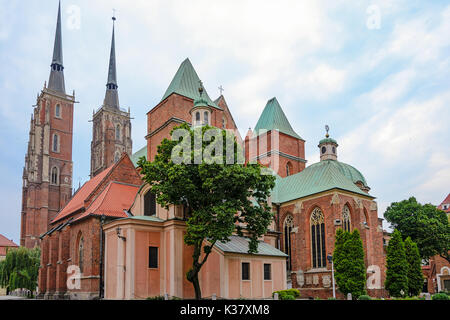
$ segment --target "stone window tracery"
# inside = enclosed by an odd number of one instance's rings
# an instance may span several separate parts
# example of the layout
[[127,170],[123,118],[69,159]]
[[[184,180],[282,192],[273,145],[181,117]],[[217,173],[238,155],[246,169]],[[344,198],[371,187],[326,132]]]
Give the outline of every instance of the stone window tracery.
[[310,218],[311,234],[312,263],[312,268],[322,268],[326,267],[326,255],[325,234],[325,230],[324,217],[323,213],[319,208],[315,208],[311,214]]
[[342,215],[343,225],[343,230],[346,231],[350,232],[351,230],[351,220],[349,207],[346,204],[343,209]]

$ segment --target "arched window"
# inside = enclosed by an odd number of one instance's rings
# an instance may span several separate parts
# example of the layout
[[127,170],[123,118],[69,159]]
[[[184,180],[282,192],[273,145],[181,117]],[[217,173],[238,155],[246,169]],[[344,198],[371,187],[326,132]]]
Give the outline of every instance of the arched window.
[[83,273],[84,259],[84,240],[82,236],[79,241],[78,250],[78,263],[80,270],[81,273]]
[[351,230],[351,226],[350,211],[348,206],[346,204],[343,209],[342,215],[343,225],[343,230],[346,231],[350,232]]
[[291,248],[291,232],[293,227],[294,221],[293,217],[292,215],[288,215],[285,220],[284,225],[284,251],[288,256],[288,258],[286,266],[288,270],[292,270]]
[[51,170],[51,184],[56,185],[58,185],[59,179],[59,171],[57,167],[53,167]]
[[206,110],[204,113],[204,125],[208,125],[209,123],[209,114]]
[[144,196],[144,215],[147,216],[152,216],[156,215],[156,196],[149,190]]
[[55,152],[59,152],[59,136],[56,134],[53,135],[52,151]]
[[311,234],[312,263],[313,268],[324,268],[326,265],[326,257],[325,234],[325,230],[324,217],[323,213],[319,208],[315,208],[312,213],[310,218]]
[[60,118],[61,116],[61,108],[59,104],[58,103],[55,107],[55,117]]
[[196,112],[195,117],[195,121],[196,123],[194,124],[199,124],[200,122],[200,116],[201,118],[200,112]]
[[292,174],[292,165],[289,161],[286,165],[286,176],[288,176]]
[[116,128],[116,140],[121,140],[120,125],[117,125]]

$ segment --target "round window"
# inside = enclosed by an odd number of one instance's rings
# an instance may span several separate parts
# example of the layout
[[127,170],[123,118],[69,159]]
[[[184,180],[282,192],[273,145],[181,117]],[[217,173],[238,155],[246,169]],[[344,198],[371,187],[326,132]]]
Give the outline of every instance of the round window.
[[336,148],[334,147],[333,146],[332,150],[335,155],[336,152]]
[[326,151],[326,147],[324,147],[326,146],[322,147],[322,153],[324,154]]

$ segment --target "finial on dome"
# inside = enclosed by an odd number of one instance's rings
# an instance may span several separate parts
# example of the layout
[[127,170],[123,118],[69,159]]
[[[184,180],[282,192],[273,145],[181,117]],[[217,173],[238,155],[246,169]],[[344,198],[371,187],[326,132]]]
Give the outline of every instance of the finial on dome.
[[329,138],[329,129],[330,129],[328,125],[325,125],[325,129],[327,133],[326,134],[326,138]]
[[199,80],[199,88],[198,90],[199,92],[201,98],[204,90],[203,85],[203,84],[201,80]]

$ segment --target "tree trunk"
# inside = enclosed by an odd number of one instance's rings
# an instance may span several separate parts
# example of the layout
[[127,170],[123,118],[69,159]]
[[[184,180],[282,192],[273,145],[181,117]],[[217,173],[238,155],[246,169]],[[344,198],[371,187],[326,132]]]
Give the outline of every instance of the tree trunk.
[[188,271],[187,276],[187,280],[191,282],[193,285],[195,293],[195,299],[199,300],[202,298],[198,275],[201,268],[202,264],[199,263],[199,259],[201,254],[201,242],[194,245],[193,262],[192,268]]

